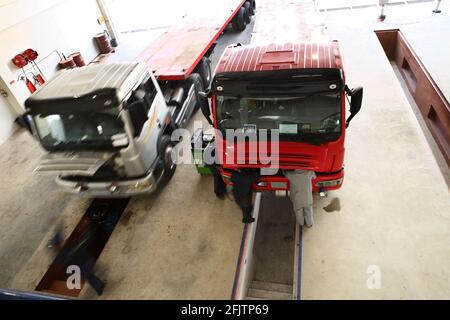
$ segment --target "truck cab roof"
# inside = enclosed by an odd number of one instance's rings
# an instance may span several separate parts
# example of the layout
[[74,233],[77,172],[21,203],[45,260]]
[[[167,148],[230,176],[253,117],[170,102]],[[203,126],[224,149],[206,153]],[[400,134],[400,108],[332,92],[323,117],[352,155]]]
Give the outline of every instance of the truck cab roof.
[[241,46],[239,45],[230,45],[225,51],[216,70],[216,74],[226,73],[249,72],[300,69],[342,69],[341,56],[337,40],[329,42],[306,42],[279,44]]
[[[37,92],[27,99],[25,103],[26,108],[33,113],[46,113],[54,111],[61,112],[60,104],[54,102],[62,102],[94,100],[98,97],[102,97],[100,100],[105,103],[104,107],[113,104],[107,102],[112,99],[121,102],[136,85],[142,82],[148,74],[148,69],[145,63],[116,63],[118,64],[95,65],[79,68],[65,70],[58,73],[44,86]],[[78,104],[79,109],[84,105]]]

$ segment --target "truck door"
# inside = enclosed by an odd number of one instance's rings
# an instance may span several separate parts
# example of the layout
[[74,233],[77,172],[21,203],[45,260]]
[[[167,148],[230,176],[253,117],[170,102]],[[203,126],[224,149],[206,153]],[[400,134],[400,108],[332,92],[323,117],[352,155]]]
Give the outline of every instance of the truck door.
[[147,169],[149,169],[154,163],[158,155],[158,140],[161,130],[163,130],[164,120],[167,116],[168,110],[164,99],[157,83],[152,76],[140,86],[133,93],[128,103],[143,103],[146,112],[144,115],[134,114],[130,111],[130,117],[132,121],[134,129],[136,144],[139,150],[141,159]]

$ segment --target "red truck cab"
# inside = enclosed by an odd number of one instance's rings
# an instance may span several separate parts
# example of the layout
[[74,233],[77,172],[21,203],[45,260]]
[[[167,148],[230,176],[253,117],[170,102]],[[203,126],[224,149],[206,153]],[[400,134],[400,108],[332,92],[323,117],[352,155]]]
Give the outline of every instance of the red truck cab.
[[[247,46],[233,45],[226,49],[217,66],[211,90],[213,125],[221,134],[216,134],[216,151],[223,158],[218,168],[226,185],[231,183],[231,175],[234,170],[250,169],[259,170],[275,166],[267,162],[276,158],[276,169],[269,174],[261,173],[259,181],[252,186],[256,190],[290,190],[289,182],[282,172],[286,170],[307,170],[315,172],[317,178],[313,180],[313,191],[335,190],[341,187],[344,179],[345,134],[349,122],[361,108],[362,96],[362,88],[351,90],[345,85],[345,77],[338,41],[324,43],[289,43],[281,45],[270,44],[265,46],[253,45]],[[270,132],[265,139],[258,136],[258,142],[228,138],[226,134],[229,130],[240,130],[245,133],[252,132],[260,133],[261,129],[278,131],[278,141],[274,141]],[[346,95],[351,96],[350,118],[346,119]],[[267,148],[267,152],[260,152],[262,148]]]

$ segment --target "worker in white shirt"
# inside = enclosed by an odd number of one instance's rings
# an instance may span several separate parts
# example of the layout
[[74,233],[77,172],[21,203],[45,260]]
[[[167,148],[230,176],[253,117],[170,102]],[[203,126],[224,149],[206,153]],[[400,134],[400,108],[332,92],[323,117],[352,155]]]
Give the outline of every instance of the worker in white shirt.
[[285,176],[289,179],[290,183],[290,197],[293,204],[294,210],[296,217],[297,223],[302,226],[306,223],[306,226],[310,227],[314,224],[313,211],[312,181],[316,176],[313,171],[301,170],[297,170],[293,171],[284,171]]

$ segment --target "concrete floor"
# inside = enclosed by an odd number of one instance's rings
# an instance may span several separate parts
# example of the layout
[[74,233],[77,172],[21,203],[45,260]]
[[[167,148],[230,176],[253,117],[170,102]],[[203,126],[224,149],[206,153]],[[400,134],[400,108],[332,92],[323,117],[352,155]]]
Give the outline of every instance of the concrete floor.
[[[351,16],[344,20],[340,17],[328,17],[327,26],[331,37],[339,40],[343,50],[347,81],[350,86],[362,85],[364,89],[363,109],[349,128],[346,143],[346,179],[342,189],[332,193],[327,200],[317,200],[315,204],[316,226],[303,232],[303,250],[302,299],[326,298],[331,299],[450,299],[450,257],[447,250],[450,239],[450,202],[449,191],[435,158],[400,84],[374,33],[376,23],[367,23],[370,18],[359,13],[358,18],[367,22],[351,24]],[[373,269],[380,270],[381,289],[369,289],[367,283]],[[333,200],[340,203],[334,211],[327,207]],[[445,24],[450,24],[449,17],[435,17]],[[394,21],[390,20],[390,27],[395,27]],[[450,68],[445,63],[448,74]]]
[[[349,127],[346,145],[346,178],[342,189],[332,193],[325,199],[315,199],[315,227],[303,231],[302,299],[412,299],[450,298],[450,257],[448,250],[450,239],[450,200],[448,188],[427,141],[396,76],[374,33],[372,25],[351,24],[351,18],[342,23],[328,15],[328,32],[341,43],[349,86],[363,85],[365,89],[363,109]],[[242,232],[239,209],[231,199],[219,200],[213,196],[210,177],[199,177],[192,166],[179,166],[172,181],[157,194],[132,200],[99,259],[96,273],[108,282],[103,298],[132,299],[229,299]],[[70,233],[88,206],[89,201],[65,194],[57,189],[51,178],[31,175],[42,151],[26,132],[19,131],[0,148],[0,174],[3,182],[0,188],[0,255],[0,287],[29,290],[35,287],[52,259],[46,245],[58,224],[64,225],[66,236]],[[367,280],[374,265],[381,273],[381,288],[368,289]],[[82,293],[83,298],[97,298],[87,286]],[[221,41],[236,40],[227,34]]]

